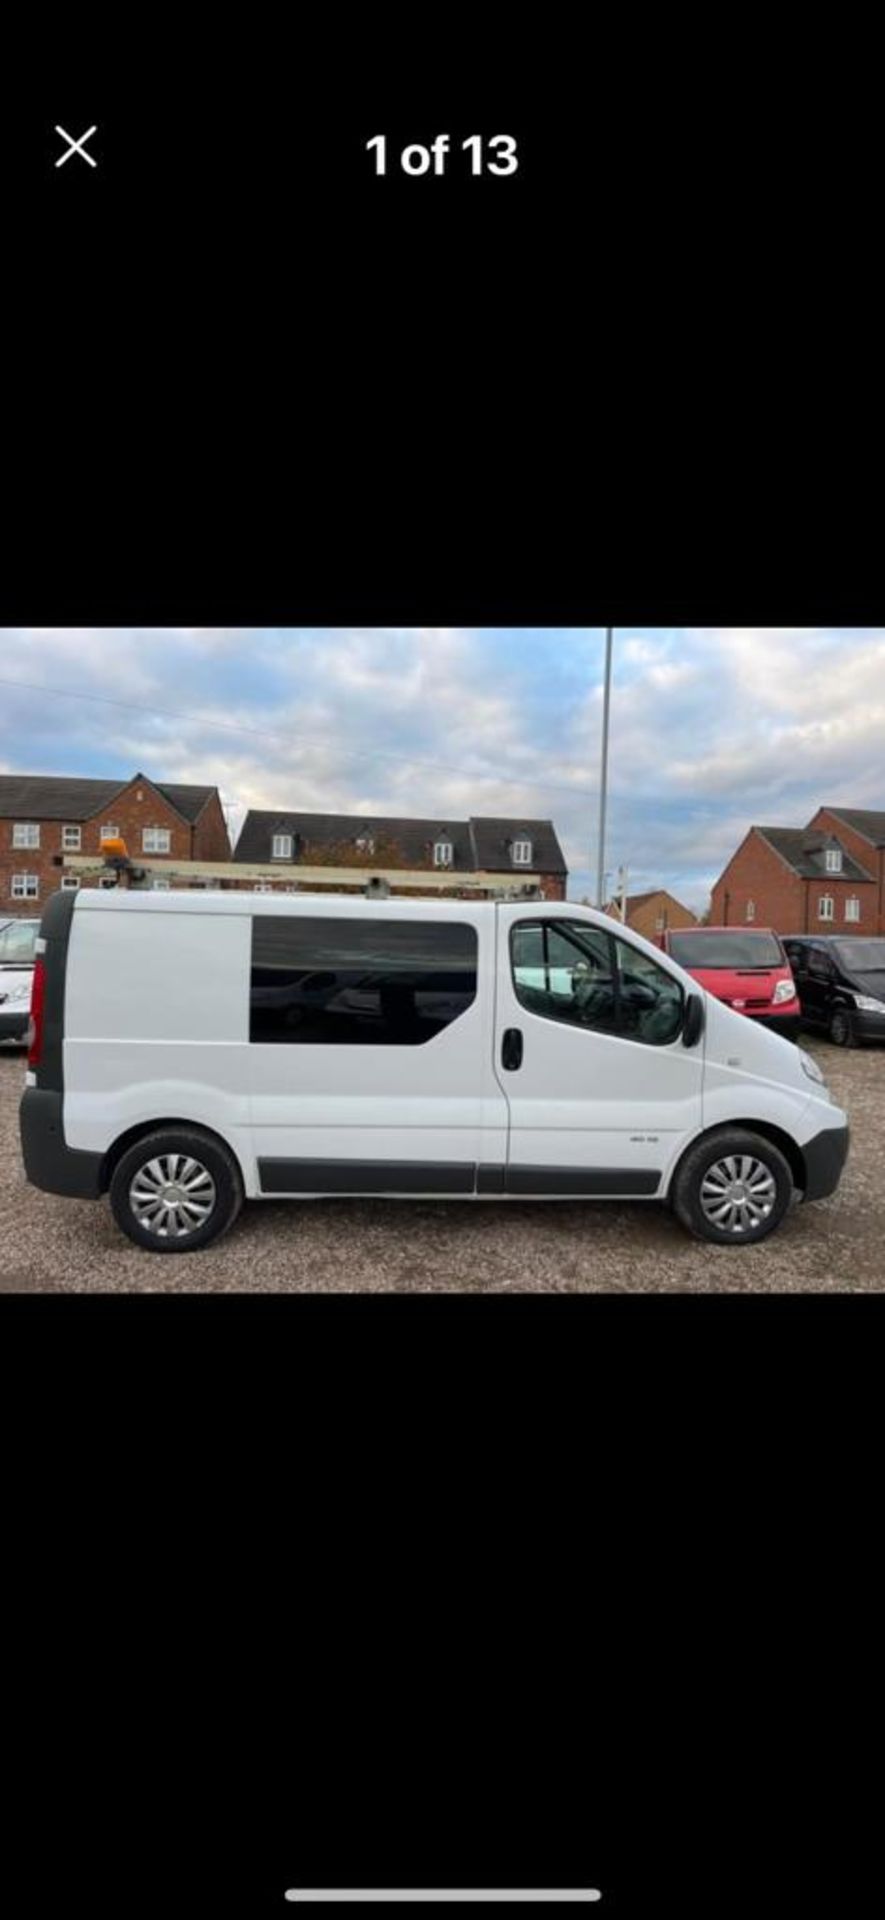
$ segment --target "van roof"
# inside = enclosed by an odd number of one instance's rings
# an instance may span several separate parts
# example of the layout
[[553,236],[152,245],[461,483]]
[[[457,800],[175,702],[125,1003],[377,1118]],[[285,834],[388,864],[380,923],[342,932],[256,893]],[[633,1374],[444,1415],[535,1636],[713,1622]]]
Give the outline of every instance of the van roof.
[[145,890],[82,888],[70,895],[75,913],[85,912],[186,913],[234,915],[246,913],[296,914],[306,910],[314,913],[396,915],[404,912],[432,917],[478,912],[491,913],[503,906],[527,913],[575,913],[582,917],[588,914],[612,931],[611,918],[598,910],[585,908],[573,902],[551,901],[536,898],[499,900],[478,898],[424,897],[418,898],[299,892],[295,894],[265,893],[253,890]]

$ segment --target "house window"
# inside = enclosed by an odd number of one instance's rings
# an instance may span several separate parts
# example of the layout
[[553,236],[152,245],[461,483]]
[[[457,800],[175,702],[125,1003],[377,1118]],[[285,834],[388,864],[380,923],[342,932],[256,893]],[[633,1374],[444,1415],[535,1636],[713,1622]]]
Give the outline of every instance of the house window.
[[453,859],[453,845],[448,839],[439,839],[433,845],[433,863],[436,868],[451,867]]
[[33,873],[12,873],[11,895],[15,899],[37,899],[39,895],[39,876]]
[[860,922],[860,899],[856,896],[850,896],[845,900],[844,913],[845,922]]
[[168,877],[154,875],[151,881],[151,890],[170,890],[170,881]]
[[748,924],[755,920],[755,902],[751,899],[747,901],[745,909],[745,919]]
[[512,859],[514,865],[531,866],[532,858],[532,842],[527,838],[522,837],[513,841],[512,846]]
[[837,848],[835,849],[827,849],[825,852],[825,869],[827,872],[838,873],[842,871],[842,850]]
[[818,909],[818,919],[825,921],[832,921],[834,917],[834,900],[832,895],[824,895],[819,898]]
[[70,891],[78,889],[80,882],[76,876],[64,875],[61,880],[61,890]]
[[148,827],[143,829],[142,837],[143,847],[143,852],[147,854],[168,854],[171,850],[171,832],[168,828]]
[[362,834],[356,838],[355,844],[357,851],[370,855],[374,855],[375,849],[375,840],[373,836],[366,834]]
[[272,859],[289,860],[292,856],[293,838],[291,834],[283,833],[273,834],[272,847]]
[[656,914],[655,928],[657,932],[663,931],[666,926],[666,913],[662,910]]
[[113,823],[105,823],[100,830],[100,841],[120,838],[118,824]]
[[65,825],[62,829],[62,850],[79,852],[81,848],[81,829],[79,825]]
[[33,850],[40,847],[40,829],[39,824],[27,823],[15,823],[13,827],[13,848]]

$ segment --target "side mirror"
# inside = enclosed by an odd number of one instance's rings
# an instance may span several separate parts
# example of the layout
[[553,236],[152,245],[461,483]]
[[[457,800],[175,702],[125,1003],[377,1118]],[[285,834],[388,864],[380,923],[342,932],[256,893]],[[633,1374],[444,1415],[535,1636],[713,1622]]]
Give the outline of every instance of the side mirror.
[[699,1041],[704,1031],[705,1019],[703,1000],[697,994],[691,994],[687,999],[682,1032],[683,1046],[694,1047]]

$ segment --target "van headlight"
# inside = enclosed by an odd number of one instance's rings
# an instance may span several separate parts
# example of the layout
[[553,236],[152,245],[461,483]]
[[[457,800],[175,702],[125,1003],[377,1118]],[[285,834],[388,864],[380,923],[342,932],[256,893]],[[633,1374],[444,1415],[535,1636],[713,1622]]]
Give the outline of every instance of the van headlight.
[[875,997],[855,992],[854,997],[855,1005],[859,1010],[873,1012],[885,1013],[885,1002]]
[[821,1086],[826,1087],[825,1077],[816,1060],[800,1048],[798,1052],[802,1068],[808,1078]]

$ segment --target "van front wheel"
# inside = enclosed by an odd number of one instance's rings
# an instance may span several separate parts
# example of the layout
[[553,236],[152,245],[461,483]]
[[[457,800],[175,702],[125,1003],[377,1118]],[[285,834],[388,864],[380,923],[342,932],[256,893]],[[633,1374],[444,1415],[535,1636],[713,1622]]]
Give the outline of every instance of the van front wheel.
[[723,1130],[697,1143],[686,1155],[677,1172],[671,1194],[673,1209],[684,1226],[696,1237],[721,1245],[740,1246],[762,1239],[779,1225],[790,1205],[793,1191],[792,1173],[783,1153],[767,1139],[744,1130]]
[[118,1226],[135,1244],[152,1252],[181,1253],[199,1250],[221,1236],[234,1222],[242,1206],[243,1192],[238,1166],[224,1144],[195,1129],[159,1130],[139,1140],[123,1154],[115,1169],[109,1187],[110,1204]]

